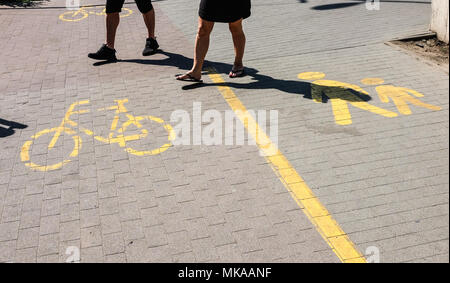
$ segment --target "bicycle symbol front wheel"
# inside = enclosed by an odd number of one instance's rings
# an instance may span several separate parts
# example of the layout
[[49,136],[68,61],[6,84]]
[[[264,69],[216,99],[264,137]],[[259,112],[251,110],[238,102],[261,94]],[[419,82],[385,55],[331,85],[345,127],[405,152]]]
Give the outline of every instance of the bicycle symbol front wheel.
[[[159,147],[152,150],[137,150],[130,147],[127,147],[125,150],[129,153],[136,156],[149,156],[158,155],[166,151],[171,147],[173,146],[172,142],[176,139],[176,134],[171,125],[167,123],[162,119],[157,117],[151,116],[142,116],[140,117],[135,117],[139,120],[145,120],[153,122],[163,127],[167,134],[168,140],[168,142]],[[126,130],[126,127],[123,129]]]
[[[122,18],[130,16],[133,12],[131,9],[126,8],[122,8],[122,12],[120,13],[120,17]],[[101,11],[103,12],[97,13],[93,13],[99,16],[106,16],[107,12],[106,14],[106,8],[105,8]]]
[[58,128],[47,129],[40,132],[33,136],[31,140],[25,142],[22,148],[21,153],[21,158],[22,162],[24,162],[26,166],[33,170],[43,172],[56,170],[61,168],[67,163],[71,162],[71,159],[66,159],[61,162],[54,164],[46,164],[48,165],[37,164],[31,161],[30,154],[30,150],[37,139],[45,135],[60,132],[63,134],[67,134],[71,136],[73,140],[74,144],[74,148],[69,157],[72,158],[77,157],[82,145],[82,141],[75,131],[69,128],[62,128]]
[[133,12],[132,10],[127,8],[123,8],[122,10],[123,10],[122,14],[119,16],[122,18],[130,16]]

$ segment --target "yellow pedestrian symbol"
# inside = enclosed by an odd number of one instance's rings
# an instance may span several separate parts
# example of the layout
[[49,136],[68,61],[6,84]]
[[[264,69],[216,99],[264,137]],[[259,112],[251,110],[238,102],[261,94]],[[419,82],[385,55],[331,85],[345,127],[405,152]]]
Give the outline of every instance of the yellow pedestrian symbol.
[[331,100],[332,108],[336,123],[340,125],[349,125],[353,123],[349,107],[349,105],[381,116],[390,118],[397,117],[397,113],[372,105],[367,102],[370,98],[369,93],[360,87],[352,84],[331,80],[324,80],[326,74],[319,72],[308,72],[299,74],[297,78],[304,80],[315,80],[312,82],[311,91],[312,99],[316,102],[323,102],[323,98]]
[[[383,103],[389,103],[392,99],[392,101],[396,106],[399,112],[404,115],[411,115],[412,112],[408,104],[412,104],[413,105],[435,111],[443,110],[441,107],[425,103],[418,99],[425,96],[421,93],[411,89],[403,87],[399,87],[391,85],[381,85],[376,87],[376,90],[380,98]],[[385,80],[379,79],[365,79],[361,82],[367,85],[376,85],[383,84]]]

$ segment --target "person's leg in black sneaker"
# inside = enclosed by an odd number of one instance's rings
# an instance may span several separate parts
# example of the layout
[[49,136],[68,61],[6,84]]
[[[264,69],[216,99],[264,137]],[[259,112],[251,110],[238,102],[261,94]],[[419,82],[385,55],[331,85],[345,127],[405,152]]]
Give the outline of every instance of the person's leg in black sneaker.
[[107,0],[106,7],[106,32],[107,30],[106,39],[106,43],[107,47],[113,49],[114,51],[115,46],[115,42],[116,32],[120,22],[120,14],[125,0]]
[[143,56],[148,56],[153,54],[158,50],[159,46],[156,40],[155,33],[155,12],[151,1],[147,0],[136,0],[136,3],[139,9],[142,14],[148,31],[148,35],[143,53]]
[[87,56],[92,59],[101,60],[113,61],[117,60],[115,53],[116,53],[115,46],[115,40],[116,32],[120,22],[120,13],[125,0],[107,0],[106,7],[106,43],[95,53],[91,53]]
[[[107,0],[106,7],[106,28],[107,32],[106,39],[106,43],[95,53],[90,53],[88,56],[93,59],[102,60],[117,60],[115,54],[116,53],[115,46],[115,42],[116,32],[120,22],[120,13],[124,4],[125,0]],[[155,12],[151,0],[135,0],[139,10],[143,15],[144,21],[147,27],[148,35],[143,53],[144,56],[148,56],[153,54],[158,50],[159,46],[155,37]]]
[[106,33],[107,31],[106,40],[106,46],[112,49],[115,49],[115,41],[117,29],[119,25],[120,21],[120,14],[116,12],[114,13],[107,13],[106,18]]
[[88,56],[89,58],[97,60],[112,61],[117,61],[117,59],[115,53],[116,53],[115,49],[112,49],[107,46],[107,44],[105,44],[95,53],[89,53]]

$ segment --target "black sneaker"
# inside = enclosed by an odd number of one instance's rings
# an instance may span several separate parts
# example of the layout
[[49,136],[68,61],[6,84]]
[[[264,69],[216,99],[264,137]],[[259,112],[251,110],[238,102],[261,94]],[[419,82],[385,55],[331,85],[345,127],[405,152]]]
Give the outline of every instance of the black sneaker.
[[116,61],[117,61],[116,55],[116,50],[114,49],[109,48],[105,43],[96,53],[89,53],[88,56],[89,58],[97,60]]
[[152,55],[156,53],[159,47],[159,43],[155,40],[157,39],[149,38],[146,40],[146,44],[142,54],[144,55],[142,56],[148,56]]

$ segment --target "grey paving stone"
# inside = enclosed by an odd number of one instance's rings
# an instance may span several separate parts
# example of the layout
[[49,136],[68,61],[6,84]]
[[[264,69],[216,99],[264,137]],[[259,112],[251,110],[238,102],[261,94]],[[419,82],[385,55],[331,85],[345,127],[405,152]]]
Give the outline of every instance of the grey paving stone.
[[119,199],[120,204],[122,205],[122,204],[126,206],[130,205],[130,203],[135,203],[136,206],[138,200],[136,196],[136,188],[133,186],[129,186],[131,187],[119,188],[117,191]]
[[102,238],[101,227],[99,226],[94,226],[92,227],[86,228],[82,228],[81,231],[81,248],[83,249],[98,246],[102,244]]
[[220,247],[226,245],[234,244],[237,242],[236,241],[232,234],[230,230],[229,225],[223,224],[218,224],[220,225],[209,226],[208,229],[209,230],[214,242],[216,247]]
[[211,238],[209,237],[210,238],[205,238],[194,240],[190,242],[192,249],[196,259],[196,261],[201,262],[216,262],[220,260],[213,242]]
[[[115,234],[111,234],[105,235],[103,237],[103,249],[106,256],[111,255],[118,255],[118,254],[123,256],[125,251],[125,246],[124,239],[122,235],[122,233],[113,233]],[[116,260],[115,257],[114,260]]]
[[13,262],[15,257],[16,251],[16,241],[14,240],[12,241],[1,241],[0,244],[0,262],[5,263],[9,263]]
[[119,254],[106,255],[105,258],[105,262],[108,263],[126,263],[126,254],[124,253],[117,253]]
[[[45,256],[49,256],[58,255],[59,249],[59,240],[60,242],[59,234],[55,233],[56,234],[51,234],[41,235],[39,238],[38,255],[38,262],[42,261],[39,258]],[[54,262],[56,261],[51,261]]]
[[97,192],[97,182],[96,178],[88,178],[86,179],[81,179],[79,182],[79,192],[80,194],[93,192]]
[[147,251],[148,255],[148,257],[147,262],[154,263],[171,263],[173,262],[173,258],[170,254],[170,250],[168,246],[159,246],[157,247],[149,247]]
[[127,244],[126,247],[126,258],[128,263],[140,263],[149,262],[150,256],[149,257],[149,252],[146,240],[141,239],[143,240],[137,240]]
[[184,253],[175,255],[172,256],[172,262],[175,263],[190,263],[195,262],[197,261],[195,255],[192,253],[194,252],[188,252]]
[[60,224],[60,239],[63,241],[68,241],[79,240],[81,236],[80,235],[81,226],[80,224],[81,220],[74,220],[76,221],[65,222]]
[[82,228],[86,228],[100,225],[100,220],[99,209],[91,209],[89,210],[84,210],[80,211],[80,224]]
[[102,215],[106,215],[119,213],[120,208],[119,205],[119,201],[117,197],[111,197],[113,198],[101,199],[100,198],[99,203],[100,213]]
[[11,206],[5,206],[3,209],[2,218],[2,222],[6,223],[7,222],[14,222],[19,220],[20,218],[21,211],[22,207],[19,205],[13,205]]
[[143,239],[145,236],[143,227],[142,222],[141,220],[133,220],[129,221],[125,221],[121,223],[122,230],[124,234],[124,239],[127,241],[135,240],[139,239]]
[[15,259],[14,262],[19,263],[36,263],[37,253],[37,248],[28,248],[26,249],[20,249],[16,251]]
[[60,217],[59,215],[55,215],[53,216],[49,216],[41,217],[40,228],[40,235],[44,235],[58,233],[60,230]]
[[80,209],[81,211],[86,210],[95,209],[99,207],[98,200],[98,194],[96,193],[88,193],[86,194],[81,194],[80,197]]
[[189,236],[187,232],[188,231],[182,231],[178,232],[167,234],[167,239],[168,245],[170,252],[173,256],[182,255],[192,252],[192,249],[190,245]]
[[103,183],[99,185],[98,190],[98,194],[100,199],[109,198],[118,196],[117,194],[117,190],[114,183]]
[[243,262],[243,256],[236,244],[229,244],[227,245],[217,246],[216,249],[221,262],[230,263],[235,262]]
[[67,204],[80,203],[80,198],[78,188],[66,188],[61,191],[61,204],[63,205]]
[[19,230],[19,233],[17,241],[17,248],[18,250],[22,249],[31,248],[37,248],[39,245],[39,227],[33,227],[35,228],[31,228],[23,229]]
[[35,210],[37,211],[33,211],[23,212],[20,217],[20,228],[24,229],[26,228],[39,227],[40,223],[41,214],[39,210]]
[[24,201],[22,205],[22,211],[27,212],[25,211],[39,210],[41,209],[43,196],[41,193],[36,193],[38,194],[34,194],[25,196]]
[[84,263],[100,263],[104,262],[104,258],[103,251],[101,246],[97,246],[93,247],[90,247],[81,249],[81,262]]
[[46,255],[38,256],[37,261],[37,263],[59,263],[59,258],[58,254],[48,254],[50,255]]
[[113,214],[109,215],[101,216],[101,229],[103,234],[108,234],[112,233],[121,232],[122,231],[121,222],[120,218],[118,214]]
[[75,220],[79,220],[80,216],[79,205],[79,203],[75,203],[71,204],[61,205],[61,209],[60,220],[62,222],[66,222]]
[[164,246],[168,244],[168,237],[163,227],[161,226],[153,226],[144,229],[145,236],[147,243],[147,247],[153,248],[154,247]]
[[0,242],[5,241],[7,241],[16,240],[18,236],[19,224],[19,222],[17,221],[15,222],[9,222],[0,224]]

